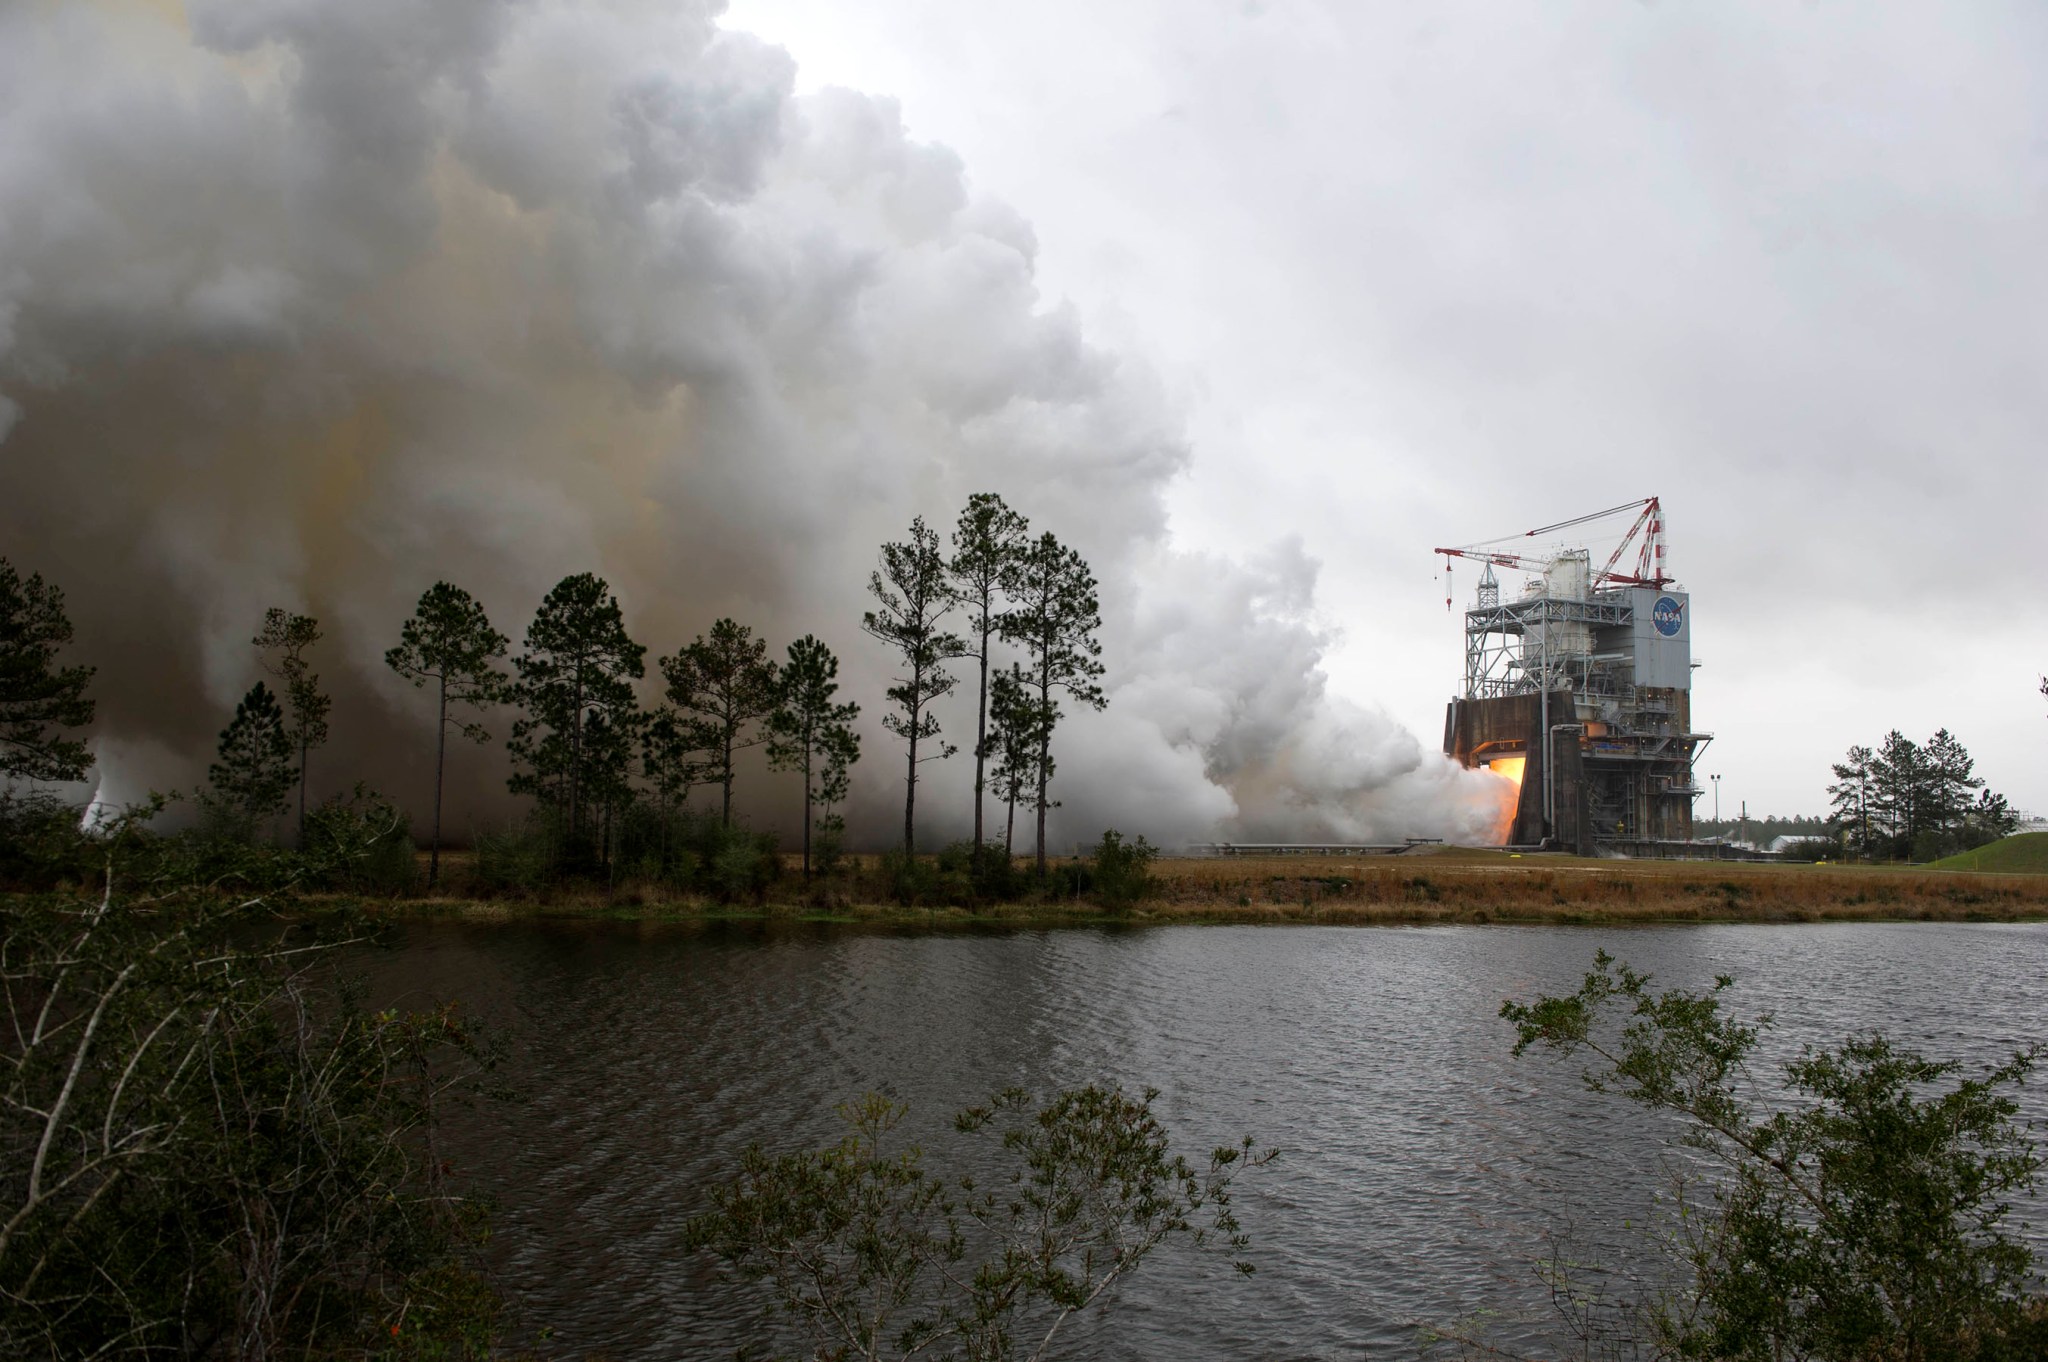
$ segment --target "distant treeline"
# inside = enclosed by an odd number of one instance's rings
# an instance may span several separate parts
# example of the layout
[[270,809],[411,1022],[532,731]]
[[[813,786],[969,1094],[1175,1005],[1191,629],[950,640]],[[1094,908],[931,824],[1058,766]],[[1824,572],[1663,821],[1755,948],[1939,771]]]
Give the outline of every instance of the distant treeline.
[[1695,820],[1695,836],[1739,839],[1765,848],[1781,837],[1805,838],[1807,845],[1794,851],[1804,856],[1840,855],[1871,860],[1932,861],[2013,834],[2021,820],[2005,796],[1988,789],[1965,746],[1944,727],[1923,743],[1916,743],[1893,729],[1877,747],[1851,746],[1845,760],[1831,767],[1836,782],[1827,787],[1832,806],[1827,816],[1761,816]]
[[1839,831],[1828,818],[1817,816],[1786,816],[1772,815],[1737,817],[1723,820],[1695,819],[1694,837],[1746,842],[1761,847],[1767,847],[1780,837],[1797,837],[1833,840]]
[[1876,747],[1851,746],[1845,760],[1831,767],[1837,783],[1828,786],[1834,823],[1848,853],[1874,859],[1932,860],[1996,840],[2013,832],[2020,821],[2004,795],[1992,792],[1974,771],[1974,761],[1962,744],[1944,727],[1923,743],[1915,743],[1894,728]]
[[[449,733],[478,745],[496,740],[485,721],[504,714],[511,792],[533,800],[529,827],[517,837],[483,836],[478,857],[537,863],[553,876],[614,878],[629,851],[633,873],[733,874],[773,854],[773,842],[734,825],[736,756],[761,745],[771,767],[801,778],[804,875],[833,864],[841,853],[850,768],[861,758],[857,704],[838,697],[838,655],[812,634],[793,641],[778,661],[752,627],[726,617],[654,664],[660,689],[645,703],[646,647],[628,635],[619,603],[602,577],[582,572],[562,579],[539,604],[517,654],[470,592],[443,580],[426,589],[384,658],[392,670],[432,697],[436,741],[428,884],[438,881]],[[1020,803],[1035,820],[1036,869],[1044,877],[1056,730],[1068,704],[1104,707],[1097,582],[1084,558],[987,492],[970,497],[947,544],[919,517],[904,541],[882,544],[859,628],[894,660],[882,726],[904,743],[903,860],[915,860],[920,767],[957,754],[933,706],[959,686],[962,661],[975,694],[972,865],[1000,856],[1007,875]],[[222,732],[198,804],[208,837],[247,844],[273,837],[289,813],[294,842],[303,847],[328,825],[389,817],[389,802],[362,788],[309,810],[306,790],[313,754],[330,742],[330,701],[316,669],[322,630],[317,618],[273,607],[251,640],[267,676],[248,689]],[[34,783],[82,780],[92,757],[74,732],[92,723],[91,669],[59,659],[73,632],[59,588],[0,559],[0,779]],[[985,806],[991,790],[1005,810],[1000,847],[985,835]],[[692,791],[716,788],[716,815],[686,810]]]

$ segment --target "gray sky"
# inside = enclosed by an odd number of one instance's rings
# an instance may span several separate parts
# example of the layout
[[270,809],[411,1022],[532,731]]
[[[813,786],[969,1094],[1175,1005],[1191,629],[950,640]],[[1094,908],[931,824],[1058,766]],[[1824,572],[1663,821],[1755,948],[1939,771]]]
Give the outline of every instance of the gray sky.
[[1431,743],[1459,675],[1459,640],[1428,548],[1527,528],[1655,492],[1669,508],[1672,565],[1695,599],[1696,721],[1718,735],[1702,767],[1722,774],[1723,812],[1819,809],[1830,760],[1896,726],[1917,738],[1947,724],[2019,806],[2048,813],[2048,721],[2036,678],[2048,665],[2041,520],[2048,486],[2048,15],[2034,4],[1468,4],[1145,3],[737,0],[725,19],[789,49],[800,91],[841,84],[898,99],[909,134],[958,151],[974,189],[1013,204],[1037,230],[1040,288],[1076,307],[1097,339],[1152,358],[1188,414],[1192,461],[1168,497],[1177,542],[1238,553],[1292,534],[1321,565],[1318,611],[1343,637],[1325,660],[1336,691],[1382,706]]
[[[1673,568],[1695,597],[1696,707],[1726,811],[1817,811],[1830,764],[1852,743],[1952,727],[1996,789],[2048,813],[2048,723],[2035,678],[2048,662],[2037,550],[2048,420],[2048,12],[2034,7],[1489,3],[1461,6],[911,3],[521,0],[104,0],[0,9],[0,553],[62,584],[96,680],[101,795],[195,786],[233,702],[259,674],[249,639],[270,604],[319,615],[341,736],[315,766],[315,794],[364,778],[415,805],[431,787],[430,715],[380,661],[420,591],[444,576],[472,590],[516,640],[545,589],[568,572],[604,573],[653,658],[733,614],[781,645],[812,632],[838,651],[869,740],[849,811],[857,838],[886,840],[901,808],[902,755],[879,724],[890,661],[858,628],[876,548],[920,514],[944,530],[970,492],[995,490],[1089,559],[1101,580],[1109,709],[1065,721],[1051,840],[1066,846],[1113,826],[1159,840],[1483,838],[1511,792],[1435,753],[1462,650],[1430,547],[1501,535],[1655,493],[1668,505]],[[971,766],[959,759],[923,769],[933,841],[967,830]],[[462,761],[454,825],[508,813],[499,751]],[[741,807],[787,827],[790,780],[749,769]],[[941,704],[949,737],[972,734],[971,693]]]

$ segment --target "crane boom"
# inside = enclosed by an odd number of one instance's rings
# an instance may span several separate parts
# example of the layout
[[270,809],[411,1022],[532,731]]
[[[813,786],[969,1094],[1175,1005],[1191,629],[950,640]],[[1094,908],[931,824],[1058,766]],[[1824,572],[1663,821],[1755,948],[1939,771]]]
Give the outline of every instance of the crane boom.
[[[1635,585],[1662,588],[1672,580],[1666,572],[1663,516],[1659,497],[1653,496],[1526,531],[1464,545],[1434,548],[1432,552],[1444,556],[1447,585],[1447,608],[1453,606],[1448,584],[1454,558],[1535,573],[1544,571],[1551,561],[1502,547],[1512,541],[1546,535],[1633,511],[1637,513],[1632,524],[1590,583],[1593,588],[1614,585]],[[1641,536],[1633,573],[1616,571],[1626,552]]]

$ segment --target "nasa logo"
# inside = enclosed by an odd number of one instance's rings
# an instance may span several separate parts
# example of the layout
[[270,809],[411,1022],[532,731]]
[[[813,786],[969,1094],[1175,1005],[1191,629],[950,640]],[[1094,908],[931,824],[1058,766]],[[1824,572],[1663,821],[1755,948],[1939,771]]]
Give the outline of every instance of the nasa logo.
[[1670,596],[1660,596],[1653,607],[1653,620],[1655,627],[1660,634],[1668,638],[1677,636],[1683,624],[1683,606]]

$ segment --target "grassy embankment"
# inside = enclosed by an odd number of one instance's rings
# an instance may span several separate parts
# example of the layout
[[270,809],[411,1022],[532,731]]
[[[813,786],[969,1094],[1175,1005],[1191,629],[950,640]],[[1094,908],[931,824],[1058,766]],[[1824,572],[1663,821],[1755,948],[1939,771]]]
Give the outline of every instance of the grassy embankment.
[[638,884],[613,890],[564,891],[528,899],[475,900],[462,894],[462,865],[456,859],[447,897],[397,900],[387,909],[402,915],[492,920],[568,917],[668,920],[726,917],[937,924],[1083,922],[1090,921],[1369,924],[1508,923],[1808,922],[1838,920],[2007,921],[2048,920],[2048,873],[1990,874],[1891,866],[1619,861],[1434,847],[1402,856],[1168,859],[1153,865],[1154,891],[1134,907],[1115,913],[1086,899],[1021,901],[968,908],[891,904],[867,863],[806,895],[792,869],[761,903],[721,905]]
[[2048,831],[2016,835],[1931,863],[1927,869],[2027,875],[2048,875]]

